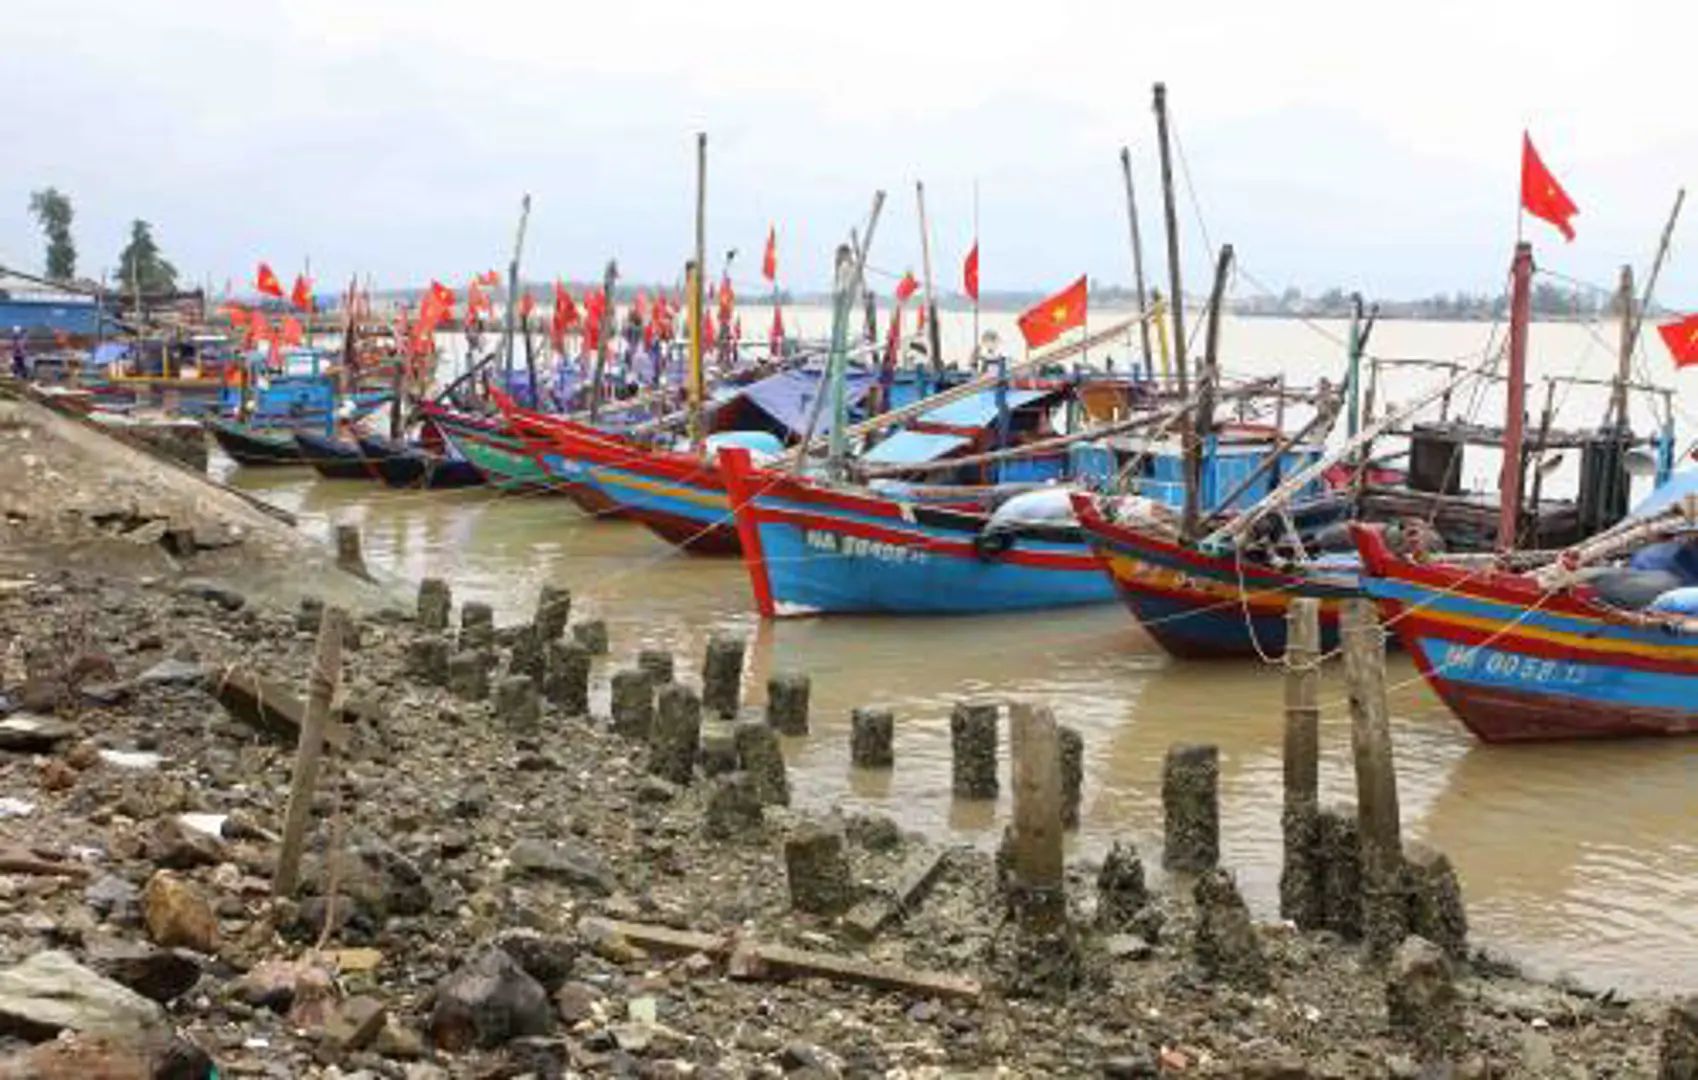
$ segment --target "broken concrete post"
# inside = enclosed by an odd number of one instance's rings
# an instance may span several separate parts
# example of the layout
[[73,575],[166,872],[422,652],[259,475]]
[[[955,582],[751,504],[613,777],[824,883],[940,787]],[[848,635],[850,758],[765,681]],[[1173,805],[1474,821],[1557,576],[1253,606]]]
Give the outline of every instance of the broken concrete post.
[[1164,762],[1162,794],[1165,844],[1162,865],[1168,870],[1194,873],[1213,869],[1219,861],[1218,749],[1211,745],[1175,745],[1169,749]]
[[1688,996],[1671,1001],[1665,1013],[1659,1040],[1658,1080],[1698,1080],[1698,997]]
[[339,569],[366,579],[370,576],[363,557],[361,534],[358,525],[345,523],[335,525],[336,562]]
[[1064,875],[1061,737],[1052,712],[1016,702],[1010,709],[1010,737],[1013,789],[1013,834],[1011,903],[1017,926],[1017,991],[1046,994],[1062,993],[1076,984],[1081,973],[1076,939],[1068,917]]
[[494,643],[494,619],[492,607],[484,602],[470,601],[462,605],[459,644],[460,650],[481,651],[491,649]]
[[481,701],[489,696],[489,680],[488,669],[481,654],[470,651],[463,651],[453,655],[448,662],[448,689],[462,700]]
[[779,673],[770,677],[767,684],[767,696],[766,716],[768,724],[781,734],[795,736],[806,735],[809,730],[809,708],[811,692],[811,678],[804,673]]
[[957,799],[995,799],[999,789],[998,768],[998,706],[993,703],[958,702],[953,708],[950,719],[952,762],[952,792]]
[[1193,949],[1193,956],[1206,979],[1225,983],[1250,992],[1263,992],[1271,985],[1267,962],[1250,915],[1231,875],[1222,869],[1214,868],[1203,873],[1192,888],[1197,917]]
[[790,791],[785,764],[777,731],[761,720],[739,721],[735,726],[735,745],[740,770],[748,777],[757,797],[763,805],[790,805]]
[[1062,784],[1062,814],[1063,828],[1076,829],[1080,824],[1082,808],[1083,768],[1084,749],[1082,737],[1075,728],[1059,724],[1058,730]]
[[581,621],[572,626],[574,640],[592,656],[605,656],[609,650],[609,635],[606,621],[599,619]]
[[451,654],[449,641],[437,633],[413,639],[407,646],[407,672],[410,677],[425,685],[442,686],[447,684],[449,662]]
[[817,827],[809,827],[785,842],[784,854],[791,905],[795,910],[817,915],[832,916],[847,911],[853,900],[853,887],[842,835],[838,832]]
[[295,621],[297,631],[316,632],[320,626],[324,609],[324,601],[319,597],[308,595],[300,598]]
[[540,686],[546,675],[546,659],[543,639],[539,628],[533,625],[518,627],[514,633],[509,665],[509,672],[527,676]]
[[652,685],[657,688],[675,680],[675,665],[672,653],[661,649],[644,649],[639,652],[637,660],[638,667],[649,674]]
[[540,721],[540,702],[535,683],[528,675],[512,675],[501,680],[497,686],[494,706],[496,719],[510,730],[523,735],[537,731]]
[[1467,953],[1467,917],[1460,883],[1449,859],[1441,852],[1425,844],[1410,841],[1404,852],[1405,890],[1409,904],[1407,920],[1411,933],[1437,944],[1452,960],[1465,960]]
[[854,708],[851,715],[851,763],[856,768],[891,768],[894,763],[893,743],[894,731],[894,712],[883,708]]
[[704,817],[704,834],[711,839],[724,841],[757,839],[763,824],[763,803],[753,778],[746,773],[733,772],[716,777],[711,781]]
[[1393,1033],[1411,1046],[1422,1064],[1445,1062],[1461,1042],[1462,1034],[1460,1011],[1450,963],[1439,946],[1420,937],[1409,936],[1395,948],[1388,974],[1386,991],[1389,1025]]
[[693,777],[701,731],[701,702],[694,691],[680,684],[674,683],[661,688],[650,739],[649,771],[675,784],[688,785]]
[[543,643],[553,642],[562,637],[569,620],[572,599],[570,591],[562,587],[546,584],[541,587],[533,623],[538,632],[539,640]]
[[591,665],[591,654],[576,642],[550,641],[546,647],[544,692],[549,701],[568,716],[585,716],[589,710],[589,684]]
[[452,593],[449,584],[443,579],[431,577],[422,580],[419,585],[417,601],[417,624],[421,629],[438,632],[446,631],[450,625],[452,609]]
[[629,669],[614,673],[611,682],[611,699],[610,708],[612,729],[616,734],[642,741],[648,741],[654,714],[654,691],[649,674],[641,669]]
[[1096,883],[1097,901],[1097,925],[1106,932],[1119,932],[1129,929],[1149,901],[1143,866],[1135,848],[1130,842],[1115,841],[1099,870]]
[[698,760],[704,775],[711,777],[739,771],[739,760],[736,739],[736,727],[734,723],[716,719],[706,719],[701,727]]
[[702,697],[704,710],[710,715],[729,720],[736,718],[740,708],[740,696],[744,657],[744,644],[742,639],[716,634],[708,641],[702,672]]
[[1288,614],[1287,646],[1285,656],[1285,697],[1282,824],[1283,860],[1280,882],[1280,914],[1302,929],[1316,929],[1322,924],[1322,876],[1318,861],[1319,829],[1319,728],[1318,688],[1320,639],[1319,600],[1299,597],[1291,602]]
[[1349,805],[1324,808],[1317,818],[1317,858],[1320,874],[1321,926],[1337,933],[1347,941],[1359,940],[1362,935],[1361,857],[1355,809]]
[[1354,599],[1346,602],[1341,615],[1341,635],[1352,720],[1352,741],[1357,787],[1359,833],[1362,853],[1363,929],[1371,960],[1385,963],[1407,933],[1408,902],[1403,889],[1404,880],[1399,804],[1384,680],[1385,647],[1383,634],[1369,599]]

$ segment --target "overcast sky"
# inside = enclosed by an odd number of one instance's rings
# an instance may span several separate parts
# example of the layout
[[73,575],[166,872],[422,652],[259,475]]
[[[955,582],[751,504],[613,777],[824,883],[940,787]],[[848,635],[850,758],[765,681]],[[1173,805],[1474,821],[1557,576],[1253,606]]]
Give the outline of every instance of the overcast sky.
[[[768,222],[779,228],[781,281],[797,289],[824,288],[830,253],[881,187],[890,195],[872,255],[881,272],[921,266],[913,181],[926,181],[939,287],[958,288],[978,183],[984,288],[1047,288],[1083,272],[1112,282],[1131,279],[1118,147],[1131,145],[1152,274],[1164,273],[1150,84],[1165,79],[1186,162],[1181,195],[1188,292],[1206,290],[1210,242],[1234,242],[1246,272],[1235,291],[1340,285],[1390,297],[1499,287],[1514,243],[1520,138],[1524,126],[1581,209],[1573,245],[1539,222],[1528,223],[1542,267],[1609,284],[1622,260],[1646,267],[1677,187],[1698,181],[1698,110],[1692,107],[1698,3],[1448,3],[1033,3],[753,0],[527,3],[505,0],[181,0],[6,0],[0,60],[9,94],[0,122],[7,163],[0,173],[0,261],[40,269],[41,241],[25,210],[30,189],[53,183],[73,197],[82,273],[112,266],[131,217],[152,221],[165,254],[196,280],[248,282],[259,257],[290,276],[308,255],[321,283],[358,271],[396,285],[506,264],[521,193],[535,197],[526,272],[588,279],[613,255],[633,280],[673,279],[691,243],[695,131],[709,132],[709,251],[739,248],[740,277],[754,280]],[[1682,221],[1660,299],[1674,307],[1698,308],[1698,206]]]

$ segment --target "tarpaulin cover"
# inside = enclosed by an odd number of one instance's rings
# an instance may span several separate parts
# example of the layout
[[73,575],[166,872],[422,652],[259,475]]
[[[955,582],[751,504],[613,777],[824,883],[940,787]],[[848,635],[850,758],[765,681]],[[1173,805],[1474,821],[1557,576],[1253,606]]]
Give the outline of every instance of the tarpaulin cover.
[[1637,519],[1648,518],[1679,502],[1688,495],[1698,495],[1698,469],[1689,468],[1673,474],[1666,484],[1656,489],[1633,510],[1629,517]]
[[[817,394],[830,392],[818,369],[805,370],[781,372],[742,388],[740,395],[790,431],[799,434],[806,430]],[[870,392],[875,382],[875,375],[851,370],[845,378],[845,397],[848,407],[853,408]],[[815,427],[815,436],[830,433],[833,419],[829,400],[822,409]]]
[[897,432],[875,446],[862,457],[864,461],[875,464],[906,465],[933,461],[959,448],[970,444],[972,440],[960,435],[903,430]]
[[[966,428],[980,428],[995,420],[998,414],[997,392],[994,388],[979,391],[967,397],[929,410],[917,418],[916,422]],[[1057,391],[1034,389],[1010,389],[1007,394],[1008,408],[1012,410],[1051,395]]]

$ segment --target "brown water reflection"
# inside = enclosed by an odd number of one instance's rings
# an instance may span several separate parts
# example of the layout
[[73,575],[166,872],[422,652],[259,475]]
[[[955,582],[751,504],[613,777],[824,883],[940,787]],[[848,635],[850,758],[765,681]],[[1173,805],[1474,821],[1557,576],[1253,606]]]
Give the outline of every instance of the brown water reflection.
[[[1274,914],[1278,873],[1281,727],[1279,671],[1259,664],[1183,665],[1166,662],[1118,607],[970,620],[847,618],[761,624],[753,615],[740,563],[682,557],[635,525],[586,519],[560,499],[390,492],[359,482],[320,482],[304,471],[235,473],[234,481],[304,515],[303,527],[327,533],[329,521],[358,521],[372,567],[413,581],[426,573],[450,577],[460,598],[488,599],[505,620],[526,616],[544,580],[572,587],[577,610],[609,620],[616,666],[644,646],[666,647],[693,664],[713,631],[741,632],[750,638],[750,693],[758,699],[768,672],[807,669],[814,677],[814,731],[785,745],[800,804],[888,811],[908,826],[991,845],[1008,813],[1007,793],[994,804],[958,804],[949,795],[948,711],[961,697],[1026,698],[1047,703],[1086,739],[1086,799],[1076,850],[1098,854],[1112,838],[1131,838],[1152,858],[1160,843],[1159,779],[1162,756],[1173,741],[1215,742],[1222,752],[1223,851],[1262,916]],[[1475,745],[1419,682],[1406,659],[1394,657],[1390,666],[1404,817],[1408,831],[1447,850],[1463,876],[1478,937],[1543,971],[1572,970],[1589,983],[1698,990],[1698,792],[1694,743],[1492,748]],[[897,767],[888,773],[864,773],[847,767],[848,711],[866,704],[888,705],[898,711]],[[1352,796],[1347,723],[1336,671],[1323,683],[1326,796]]]

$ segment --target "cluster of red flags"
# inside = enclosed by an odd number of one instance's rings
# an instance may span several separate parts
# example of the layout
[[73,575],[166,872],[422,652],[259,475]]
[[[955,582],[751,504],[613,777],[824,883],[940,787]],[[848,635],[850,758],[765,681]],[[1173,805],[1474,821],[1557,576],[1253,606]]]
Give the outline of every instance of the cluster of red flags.
[[[285,297],[280,280],[266,262],[259,262],[256,274],[256,288],[259,293],[281,299]],[[310,281],[304,274],[297,276],[288,298],[293,306],[299,310],[309,312],[314,308]]]

